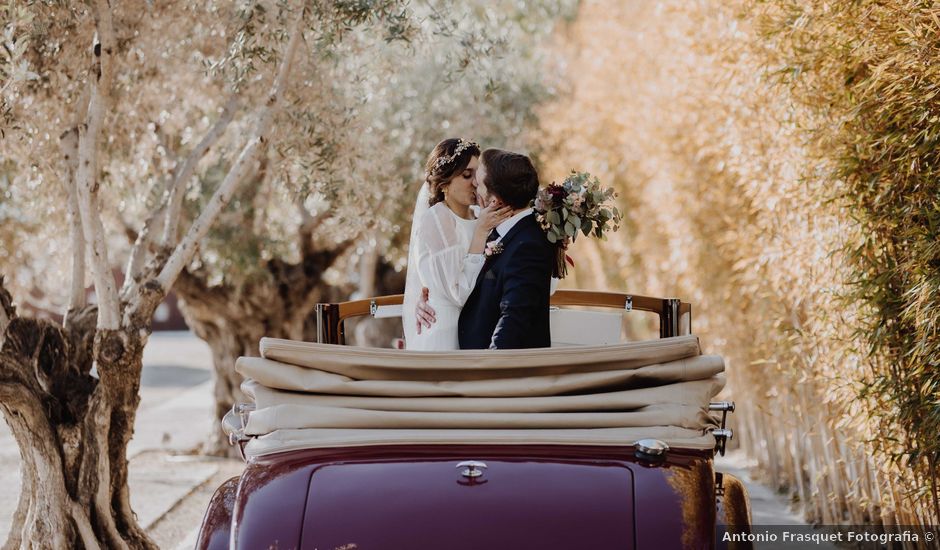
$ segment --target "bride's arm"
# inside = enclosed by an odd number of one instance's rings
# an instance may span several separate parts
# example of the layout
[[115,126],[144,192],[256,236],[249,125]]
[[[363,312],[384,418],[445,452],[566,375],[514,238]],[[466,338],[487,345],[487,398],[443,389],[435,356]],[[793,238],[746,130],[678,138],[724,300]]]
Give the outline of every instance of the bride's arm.
[[422,284],[429,289],[430,297],[445,300],[457,306],[462,306],[468,297],[484,264],[484,258],[481,245],[479,253],[470,253],[459,237],[456,222],[452,215],[442,206],[428,211],[422,218],[420,230],[421,247],[418,253],[418,270]]
[[485,260],[483,253],[487,236],[493,228],[511,215],[510,208],[502,206],[494,206],[483,209],[477,222],[469,248],[460,239],[455,219],[444,204],[426,211],[419,228],[421,245],[418,258],[418,269],[423,286],[428,287],[431,297],[439,296],[458,306],[463,306],[474,287]]

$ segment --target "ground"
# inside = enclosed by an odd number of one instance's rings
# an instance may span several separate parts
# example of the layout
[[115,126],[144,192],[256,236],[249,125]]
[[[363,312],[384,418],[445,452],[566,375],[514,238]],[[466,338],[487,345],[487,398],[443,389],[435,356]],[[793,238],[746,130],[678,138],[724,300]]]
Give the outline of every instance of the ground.
[[[131,501],[140,521],[161,548],[183,550],[193,547],[200,522],[213,492],[223,481],[242,472],[242,461],[201,457],[190,453],[203,439],[210,428],[212,411],[211,354],[206,344],[187,332],[158,332],[152,336],[145,350],[140,405],[133,439],[129,448]],[[744,481],[750,493],[754,523],[773,524],[802,524],[802,520],[791,511],[783,497],[752,480],[748,473],[753,464],[739,452],[733,451],[726,457],[717,459],[719,469],[736,475]],[[5,423],[0,423],[0,542],[6,540],[19,494],[19,457],[16,445]]]

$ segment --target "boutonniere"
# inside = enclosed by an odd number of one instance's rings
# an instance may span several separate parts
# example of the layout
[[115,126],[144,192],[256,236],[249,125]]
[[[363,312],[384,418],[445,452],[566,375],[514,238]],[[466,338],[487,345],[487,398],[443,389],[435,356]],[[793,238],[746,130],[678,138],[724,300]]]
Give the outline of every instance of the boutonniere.
[[484,255],[488,258],[498,255],[503,252],[504,249],[503,242],[496,240],[486,243],[484,251]]

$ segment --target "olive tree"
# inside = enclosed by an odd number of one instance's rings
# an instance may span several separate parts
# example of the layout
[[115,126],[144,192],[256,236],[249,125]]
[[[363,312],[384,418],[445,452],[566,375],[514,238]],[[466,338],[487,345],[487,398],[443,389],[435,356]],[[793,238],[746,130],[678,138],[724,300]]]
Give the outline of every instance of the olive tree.
[[[308,59],[326,56],[352,27],[375,24],[392,37],[407,33],[408,17],[398,2],[280,2],[272,4],[215,2],[200,4],[131,2],[117,6],[106,0],[86,4],[48,3],[3,6],[2,141],[0,172],[3,258],[0,291],[0,410],[11,428],[22,457],[23,485],[6,548],[154,548],[130,508],[126,451],[138,406],[143,349],[150,333],[153,312],[193,258],[212,227],[263,167],[279,136],[279,122],[290,118],[296,89],[305,85],[296,76]],[[185,204],[185,194],[200,165],[210,163],[220,171],[217,185],[197,204]],[[20,314],[36,288],[44,290],[49,304],[64,296],[62,322]],[[128,232],[135,238],[120,269],[114,268]],[[95,303],[88,303],[85,291],[88,272],[94,288]]]
[[[215,455],[232,452],[217,424],[234,403],[243,400],[234,366],[238,356],[258,354],[258,342],[263,336],[310,340],[316,337],[312,314],[316,303],[346,299],[354,291],[361,295],[401,292],[403,284],[402,262],[414,200],[423,181],[422,166],[426,155],[440,139],[456,136],[479,141],[482,145],[526,149],[535,106],[550,95],[551,83],[542,69],[540,45],[573,10],[574,2],[544,2],[537,7],[521,8],[514,2],[432,2],[412,6],[418,27],[409,42],[388,43],[384,35],[365,28],[352,34],[314,69],[329,76],[331,86],[302,91],[304,111],[293,111],[298,129],[279,141],[279,147],[270,151],[268,165],[256,173],[239,198],[245,205],[217,225],[192,265],[182,273],[175,288],[183,300],[183,311],[190,326],[212,348],[215,371],[216,424],[204,450]],[[206,195],[216,185],[211,174],[192,185],[193,195]],[[279,161],[284,154],[294,155],[289,163]]]

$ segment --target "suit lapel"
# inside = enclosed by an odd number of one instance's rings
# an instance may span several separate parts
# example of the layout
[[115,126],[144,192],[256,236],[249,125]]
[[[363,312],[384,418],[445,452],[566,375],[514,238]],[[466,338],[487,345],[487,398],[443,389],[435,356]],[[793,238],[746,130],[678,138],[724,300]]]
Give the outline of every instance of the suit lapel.
[[530,218],[533,218],[534,214],[530,214],[520,219],[516,224],[512,226],[505,236],[500,239],[500,241],[504,246],[514,237],[530,222]]
[[[522,218],[514,225],[510,229],[505,236],[502,236],[499,241],[503,246],[504,251],[509,241],[519,233],[534,215],[535,214],[531,214]],[[477,277],[474,290],[480,283],[485,274],[495,262],[499,260],[499,257],[488,256],[485,261],[484,265]]]

